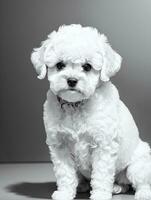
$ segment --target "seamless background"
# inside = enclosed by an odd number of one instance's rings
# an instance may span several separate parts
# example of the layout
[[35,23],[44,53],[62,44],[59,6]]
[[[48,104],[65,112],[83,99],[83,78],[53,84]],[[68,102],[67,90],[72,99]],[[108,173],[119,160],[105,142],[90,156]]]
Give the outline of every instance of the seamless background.
[[99,29],[100,32],[106,34],[113,48],[118,51],[123,58],[121,70],[112,80],[119,90],[121,98],[124,101],[131,111],[139,128],[140,132],[141,138],[147,141],[151,144],[151,55],[151,0],[129,0],[125,1],[117,0],[112,1],[108,0],[34,0],[27,1],[22,0],[0,0],[0,22],[1,26],[0,31],[0,88],[1,93],[0,104],[0,162],[31,162],[48,161],[49,157],[48,150],[45,144],[45,133],[42,118],[42,106],[45,100],[46,93],[48,86],[47,80],[40,81],[36,78],[36,74],[30,62],[30,54],[33,48],[39,46],[41,41],[45,39],[49,33],[63,24],[79,23],[85,25],[93,26]]

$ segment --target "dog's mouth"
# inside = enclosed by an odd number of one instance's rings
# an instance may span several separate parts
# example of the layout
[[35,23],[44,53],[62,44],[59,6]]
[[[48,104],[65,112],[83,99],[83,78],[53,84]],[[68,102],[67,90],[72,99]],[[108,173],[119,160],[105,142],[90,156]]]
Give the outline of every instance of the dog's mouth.
[[74,91],[78,91],[77,90],[73,88],[69,88],[68,90]]
[[66,90],[66,91],[70,90],[68,91],[73,91],[78,93],[82,93],[81,94],[83,93],[79,90],[75,88],[70,88]]

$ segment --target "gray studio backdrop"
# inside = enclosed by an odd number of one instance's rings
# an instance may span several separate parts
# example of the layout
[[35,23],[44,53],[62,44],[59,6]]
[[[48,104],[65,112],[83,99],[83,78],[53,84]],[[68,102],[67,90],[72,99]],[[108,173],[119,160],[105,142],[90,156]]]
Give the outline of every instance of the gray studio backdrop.
[[121,97],[130,109],[140,130],[141,139],[142,138],[151,144],[151,0],[129,0],[125,1],[117,0],[48,0],[32,0],[28,1],[22,0],[0,0],[0,18],[1,22],[0,37],[1,48],[0,55],[0,86],[1,90],[0,107],[0,162],[48,161],[49,157],[48,150],[45,144],[45,133],[42,118],[42,106],[44,102],[48,85],[46,80],[41,81],[36,78],[36,74],[30,62],[30,55],[32,48],[39,45],[40,41],[45,39],[48,33],[56,29],[63,24],[79,23],[96,27],[103,33],[107,35],[112,47],[118,51],[123,58],[122,69],[113,80],[119,90]]

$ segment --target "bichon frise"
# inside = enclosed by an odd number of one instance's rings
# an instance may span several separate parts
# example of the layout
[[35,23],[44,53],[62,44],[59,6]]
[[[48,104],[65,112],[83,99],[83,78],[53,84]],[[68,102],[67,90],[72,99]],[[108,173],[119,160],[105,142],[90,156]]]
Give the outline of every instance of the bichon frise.
[[50,88],[47,94],[47,99],[44,105],[44,122],[47,135],[47,144],[50,150],[51,157],[57,182],[57,189],[51,197],[55,200],[70,200],[74,199],[78,185],[81,190],[89,189],[88,184],[86,180],[89,180],[92,188],[90,200],[110,200],[113,193],[119,193],[127,190],[127,185],[131,183],[136,191],[135,195],[135,199],[140,200],[151,200],[151,157],[149,145],[141,140],[134,120],[128,109],[120,99],[117,88],[111,83],[110,78],[119,71],[121,63],[121,56],[113,50],[109,44],[105,35],[99,33],[96,28],[86,27],[79,25],[65,25],[60,27],[58,31],[53,31],[43,43],[40,48],[34,49],[31,56],[31,60],[38,74],[38,79],[43,79],[47,73],[50,84]]

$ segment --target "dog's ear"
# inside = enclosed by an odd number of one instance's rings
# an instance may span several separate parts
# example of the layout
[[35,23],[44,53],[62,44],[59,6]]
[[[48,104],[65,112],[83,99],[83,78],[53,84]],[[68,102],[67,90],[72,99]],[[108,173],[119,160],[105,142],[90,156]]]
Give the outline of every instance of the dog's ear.
[[46,65],[44,64],[43,55],[44,52],[43,47],[39,47],[41,48],[35,48],[32,53],[31,56],[31,61],[38,75],[37,78],[42,79],[44,79],[46,75],[47,71],[46,69]]
[[37,78],[42,79],[44,79],[47,73],[47,68],[46,64],[51,57],[54,58],[55,56],[53,55],[53,51],[51,51],[52,46],[51,43],[52,39],[56,33],[56,31],[53,31],[53,32],[49,34],[47,39],[41,43],[41,47],[37,48],[34,48],[32,53],[31,54],[31,61],[38,75]]
[[105,82],[110,80],[110,77],[114,76],[120,69],[122,60],[121,56],[111,48],[111,47],[107,40],[106,36],[102,35],[102,36],[104,39],[105,40],[104,47],[103,63],[101,71],[101,80]]

